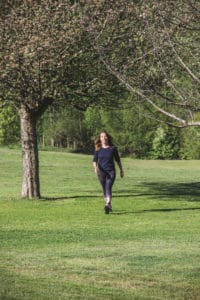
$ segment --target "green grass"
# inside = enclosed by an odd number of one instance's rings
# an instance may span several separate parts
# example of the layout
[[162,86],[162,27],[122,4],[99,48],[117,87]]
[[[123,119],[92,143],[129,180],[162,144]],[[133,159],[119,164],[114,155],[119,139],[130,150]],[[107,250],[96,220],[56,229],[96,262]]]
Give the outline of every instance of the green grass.
[[21,184],[21,154],[19,150],[1,148],[0,153],[0,299],[10,300],[15,299],[58,299],[117,300],[136,299],[140,300],[159,299],[176,299],[185,300],[200,299],[200,181],[200,161],[152,161],[134,160],[127,158],[122,160],[125,171],[125,179],[120,179],[118,175],[113,190],[113,213],[109,215],[104,215],[101,188],[93,172],[91,156],[65,153],[40,152],[41,193],[43,198],[39,200],[20,200]]

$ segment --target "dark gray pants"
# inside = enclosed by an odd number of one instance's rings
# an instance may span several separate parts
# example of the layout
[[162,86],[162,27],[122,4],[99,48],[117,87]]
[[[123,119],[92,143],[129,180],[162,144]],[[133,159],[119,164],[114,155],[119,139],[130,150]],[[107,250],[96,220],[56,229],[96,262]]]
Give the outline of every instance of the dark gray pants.
[[100,170],[99,169],[98,178],[102,186],[103,190],[104,198],[108,201],[110,201],[112,197],[112,187],[115,180],[116,174],[115,170],[110,171],[106,171]]

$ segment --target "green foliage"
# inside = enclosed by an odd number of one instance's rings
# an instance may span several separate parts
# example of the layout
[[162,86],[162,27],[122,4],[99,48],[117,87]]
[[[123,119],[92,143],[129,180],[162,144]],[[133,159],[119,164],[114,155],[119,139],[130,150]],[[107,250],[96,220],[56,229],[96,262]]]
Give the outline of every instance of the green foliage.
[[200,206],[199,197],[199,164],[195,161],[169,161],[135,160],[128,158],[122,160],[126,176],[122,179],[117,176],[113,191],[113,214],[105,215],[103,209],[104,205],[100,186],[92,168],[91,156],[86,155],[46,152],[40,152],[41,177],[43,198],[39,200],[19,200],[21,171],[21,151],[5,149],[0,149],[0,238],[1,242],[0,255],[0,299],[37,299],[48,300],[53,299],[68,300],[89,299],[130,300],[163,299],[167,300],[198,299],[200,292],[200,276],[198,262],[200,258],[199,249],[200,238],[199,233],[200,220],[199,215]]
[[[127,109],[125,104],[121,106],[121,109],[115,109],[113,106],[113,109],[101,108],[94,107],[89,109],[86,113],[84,123],[85,124],[89,134],[93,138],[103,130],[106,130],[113,136],[114,142],[118,147],[119,150],[122,155],[130,155],[139,158],[147,158],[150,154],[152,139],[154,131],[154,123],[140,115],[140,111],[137,111],[135,108]],[[126,99],[123,99],[124,103],[126,103]]]
[[136,108],[123,109],[123,120],[122,135],[121,133],[122,138],[119,142],[120,146],[123,147],[123,154],[129,154],[133,157],[138,158],[148,158],[150,153],[152,141],[154,130],[154,122],[150,120],[143,115],[143,111],[140,106]]
[[[59,147],[74,152],[82,152],[91,153],[93,150],[93,143],[96,135],[102,130],[107,130],[114,137],[114,142],[118,147],[121,155],[129,155],[136,158],[171,159],[200,159],[200,150],[199,127],[195,127],[183,129],[176,129],[172,127],[163,126],[158,127],[154,121],[144,117],[142,109],[127,109],[122,107],[121,109],[113,109],[101,108],[97,106],[92,106],[84,112],[79,111],[73,108],[67,107],[56,108],[52,107],[45,113],[38,125],[38,136],[40,145],[44,149],[51,147]],[[19,142],[19,118],[15,111],[10,107],[6,107],[1,110],[0,115],[0,143],[3,145],[11,145]]]
[[39,132],[39,139],[40,143],[44,149],[49,146],[67,148],[69,151],[91,153],[94,147],[93,143],[95,138],[102,130],[107,130],[113,136],[115,145],[116,144],[122,156],[129,155],[136,158],[171,159],[187,158],[190,159],[199,159],[199,127],[187,129],[179,129],[163,125],[158,128],[156,122],[145,117],[144,112],[140,106],[137,110],[132,108],[128,110],[125,105],[119,109],[114,109],[101,108],[97,106],[92,106],[84,112],[71,108],[53,109],[53,107],[46,112],[38,128]]
[[175,159],[179,158],[180,144],[180,135],[179,130],[171,127],[165,127],[167,126],[163,127],[158,127],[156,131],[155,130],[155,134],[152,146],[152,158],[157,159]]
[[15,110],[10,106],[5,107],[1,108],[0,113],[0,145],[6,145],[18,143],[20,139],[20,131],[19,116],[17,115]]
[[86,131],[84,127],[84,113],[75,109],[63,107],[62,106],[57,108],[52,107],[45,112],[40,123],[38,127],[39,137],[40,142],[43,147],[49,146],[56,147],[61,147],[70,149],[74,151],[85,151],[86,144],[88,139]]
[[198,127],[194,127],[190,128],[186,128],[183,130],[182,137],[181,156],[181,158],[186,159],[200,159],[200,128]]
[[101,109],[97,106],[93,106],[93,107],[88,108],[86,112],[85,111],[84,121],[84,125],[85,125],[90,136],[94,139],[96,139],[95,138],[106,125],[103,120],[102,117],[102,113],[103,109]]

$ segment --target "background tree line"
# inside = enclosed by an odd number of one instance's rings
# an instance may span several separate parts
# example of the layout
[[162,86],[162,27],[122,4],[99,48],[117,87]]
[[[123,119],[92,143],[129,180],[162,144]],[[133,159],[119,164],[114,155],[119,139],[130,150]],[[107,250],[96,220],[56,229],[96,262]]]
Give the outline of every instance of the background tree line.
[[[134,108],[109,109],[93,106],[84,111],[77,110],[76,108],[57,107],[52,107],[47,110],[38,124],[38,134],[39,146],[41,150],[59,150],[92,154],[94,138],[102,129],[106,129],[112,134],[121,154],[130,156],[134,158],[153,159],[200,159],[200,127],[193,127],[181,129],[162,124],[147,118],[143,118],[143,110],[142,106],[138,111]],[[20,145],[19,122],[19,118],[11,107],[6,107],[0,111],[0,146]]]

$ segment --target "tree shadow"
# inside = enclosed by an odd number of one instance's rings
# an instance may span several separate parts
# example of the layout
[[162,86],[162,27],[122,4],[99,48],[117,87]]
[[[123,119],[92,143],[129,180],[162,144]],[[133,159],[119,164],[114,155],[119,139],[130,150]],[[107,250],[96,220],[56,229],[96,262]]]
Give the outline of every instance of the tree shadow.
[[[171,198],[171,199],[176,198],[176,200],[180,200],[181,196],[181,200],[188,201],[195,201],[199,202],[200,201],[199,196],[200,198],[200,182],[186,183],[182,183],[162,182],[145,182],[138,184],[134,190],[133,188],[130,190],[126,189],[117,191],[117,197],[134,197],[132,198],[145,196],[162,199]],[[140,193],[141,190],[145,192]]]
[[[152,198],[156,200],[156,199],[163,200],[176,199],[174,200],[179,201],[200,202],[200,182],[186,183],[159,182],[142,182],[142,183],[134,185],[128,188],[124,189],[114,190],[113,194],[113,198],[130,198],[130,200],[134,200],[140,197],[147,197],[147,200]],[[70,200],[75,199],[86,199],[90,198],[92,199],[101,198],[102,196],[101,192],[94,194],[90,191],[83,191],[83,195],[81,195],[81,190],[79,195],[76,195],[52,197],[42,196],[40,200],[45,201]],[[84,193],[88,193],[85,196]]]
[[94,199],[98,197],[101,197],[101,195],[73,195],[71,196],[66,196],[58,197],[60,196],[56,197],[50,197],[42,196],[40,200],[43,201],[50,201],[65,200],[70,200],[77,199],[82,198],[80,199],[87,198],[92,198]]
[[190,208],[169,208],[157,209],[153,209],[137,211],[125,211],[119,210],[121,211],[116,210],[111,214],[116,215],[133,214],[139,214],[155,212],[160,212],[158,213],[162,212],[166,213],[178,211],[187,211],[200,210],[200,207],[194,207]]
[[196,196],[200,196],[200,182],[184,183],[180,183],[164,182],[154,183],[156,182],[152,182],[150,183],[146,183],[145,186],[149,188],[151,190],[156,192],[157,191],[161,192],[165,195],[174,196]]
[[[136,189],[126,190],[119,190],[117,197],[121,197],[125,198],[130,197],[130,199],[134,200],[139,197],[146,197],[146,199],[163,200],[163,201],[170,200],[182,201],[195,202],[200,202],[200,182],[187,183],[183,183],[161,182],[144,182],[136,185]],[[167,208],[151,209],[136,211],[119,210],[115,210],[112,214],[116,215],[133,214],[139,214],[155,212],[159,212],[168,213],[178,211],[191,211],[200,210],[200,207],[188,207],[186,208]],[[142,193],[139,191],[144,191]]]

